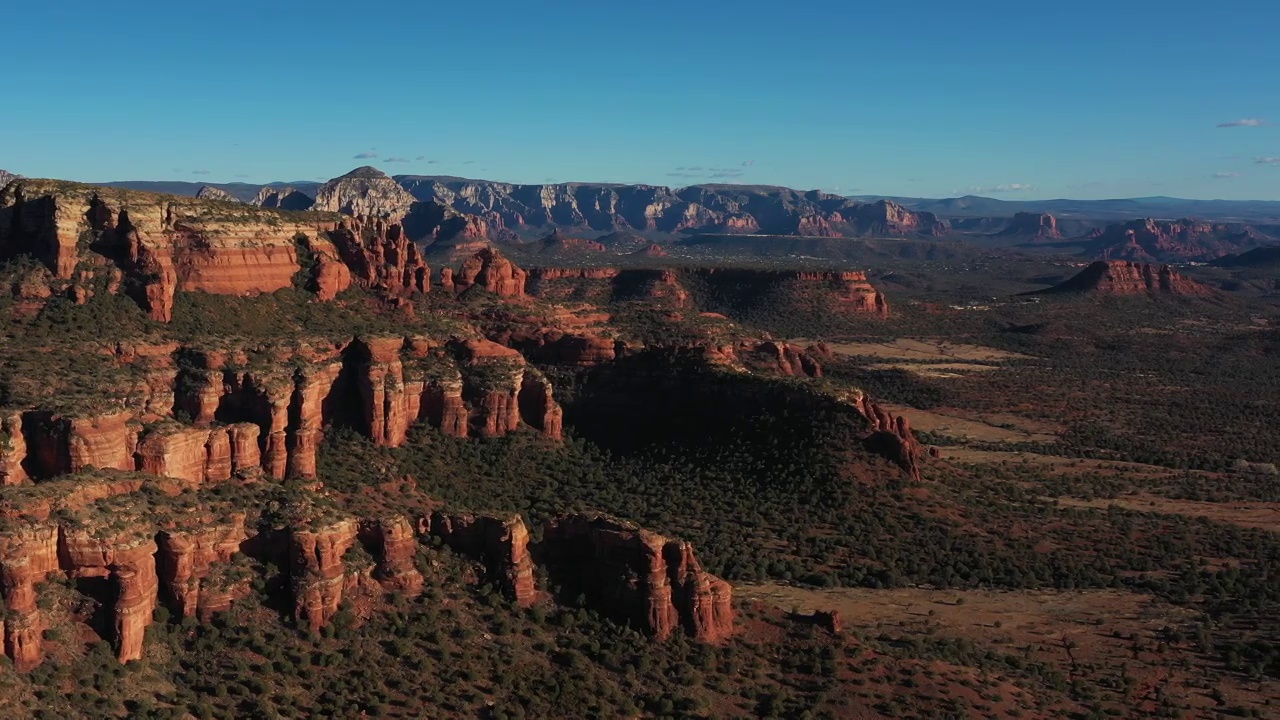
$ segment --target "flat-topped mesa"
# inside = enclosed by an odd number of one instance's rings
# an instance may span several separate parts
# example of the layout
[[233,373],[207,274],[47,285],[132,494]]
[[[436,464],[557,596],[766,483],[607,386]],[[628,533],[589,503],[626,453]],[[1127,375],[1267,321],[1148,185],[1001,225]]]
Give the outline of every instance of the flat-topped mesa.
[[582,593],[596,608],[659,639],[667,639],[680,627],[692,638],[715,642],[733,633],[732,586],[702,570],[689,543],[669,539],[623,521],[595,514],[566,515],[549,521],[537,550],[553,581],[561,584],[567,593]]
[[865,272],[849,271],[825,271],[823,272],[801,272],[796,274],[797,279],[805,282],[826,283],[836,291],[835,298],[855,312],[884,316],[889,314],[889,307],[885,296],[870,284]]
[[159,582],[157,576],[155,555],[158,548],[151,528],[129,525],[119,530],[97,525],[62,526],[59,553],[63,568],[72,579],[104,579],[115,584],[115,604],[110,610],[109,625],[98,630],[114,644],[118,659],[122,662],[141,659],[146,626],[150,625],[157,602]]
[[534,577],[534,565],[528,550],[529,533],[520,515],[505,517],[436,511],[429,519],[425,519],[426,532],[441,539],[450,548],[479,562],[485,567],[485,580],[498,586],[507,597],[526,608],[539,600]]
[[43,180],[20,180],[0,190],[0,258],[29,254],[44,264],[59,281],[78,281],[77,268],[84,259],[96,259],[125,273],[121,286],[157,321],[171,320],[176,291],[199,291],[213,294],[242,295],[274,292],[289,287],[300,268],[296,238],[305,237],[312,253],[336,258],[334,249],[322,236],[336,227],[337,217],[323,214],[286,214],[241,203],[222,202]]
[[372,578],[385,590],[415,597],[422,591],[424,579],[414,562],[419,545],[415,527],[403,516],[398,515],[388,517],[361,521],[358,536],[361,543],[377,561]]
[[403,218],[416,200],[393,179],[370,165],[356,169],[321,186],[316,194],[313,209],[332,212],[339,212],[347,215],[390,218],[396,220]]
[[1210,296],[1216,293],[1211,288],[1184,276],[1168,265],[1157,265],[1126,261],[1099,261],[1091,264],[1075,276],[1060,284],[1037,293],[1041,294],[1084,293],[1121,296],[1152,295]]
[[239,588],[229,588],[209,580],[217,566],[230,564],[247,538],[243,513],[233,515],[225,521],[206,525],[162,530],[157,537],[157,563],[160,582],[172,611],[180,618],[193,617],[207,618],[215,612],[223,610],[229,596],[239,595],[247,592],[247,587],[243,582]]
[[461,295],[474,288],[492,293],[500,298],[515,299],[524,297],[528,273],[503,256],[499,251],[491,247],[485,247],[463,262],[459,270],[451,275],[453,291]]
[[1001,236],[1014,236],[1038,240],[1061,239],[1062,235],[1056,216],[1044,213],[1018,212],[1014,216],[1007,227],[996,235]]
[[279,187],[265,186],[250,203],[262,207],[272,209],[290,210],[299,211],[312,209],[315,203],[315,199],[308,195],[291,187]]
[[407,295],[416,292],[425,293],[430,291],[430,270],[421,255],[416,244],[409,239],[402,225],[380,217],[358,216],[344,221],[331,237],[342,260],[356,278],[367,287],[376,288],[395,295]]
[[863,440],[863,445],[868,451],[890,459],[908,473],[911,478],[917,481],[921,480],[920,471],[921,446],[911,429],[907,417],[894,415],[873,401],[865,393],[857,392],[851,399],[852,403],[870,424],[870,432]]
[[0,534],[0,593],[8,610],[0,625],[4,652],[19,670],[28,670],[39,664],[43,658],[42,642],[43,616],[37,604],[35,585],[45,580],[49,574],[59,569],[58,548],[58,527],[48,522],[11,523]]

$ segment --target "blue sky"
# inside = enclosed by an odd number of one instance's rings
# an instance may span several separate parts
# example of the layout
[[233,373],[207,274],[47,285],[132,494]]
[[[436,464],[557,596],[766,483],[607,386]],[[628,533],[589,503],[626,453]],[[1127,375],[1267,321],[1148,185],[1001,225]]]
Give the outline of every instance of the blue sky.
[[83,180],[170,179],[217,182],[327,179],[365,163],[392,173],[452,174],[520,182],[605,181],[682,185],[710,181],[765,183],[857,194],[944,196],[973,193],[1009,198],[1169,196],[1280,200],[1280,1],[1125,0],[1058,2],[883,2],[683,0],[448,3],[292,1],[190,3],[63,0],[9,5],[4,12],[9,71],[0,114],[0,167],[23,174]]

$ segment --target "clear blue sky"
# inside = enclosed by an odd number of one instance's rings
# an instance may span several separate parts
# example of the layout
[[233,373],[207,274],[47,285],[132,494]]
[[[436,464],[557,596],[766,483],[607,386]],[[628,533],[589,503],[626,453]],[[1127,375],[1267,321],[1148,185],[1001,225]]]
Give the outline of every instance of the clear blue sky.
[[1038,2],[701,0],[418,2],[175,2],[60,0],[9,3],[3,11],[8,78],[0,102],[0,167],[26,175],[86,180],[171,179],[218,182],[326,179],[365,163],[393,173],[452,174],[520,182],[609,181],[682,185],[714,180],[774,184],[854,193],[945,196],[972,192],[1010,198],[1172,195],[1280,200],[1280,1],[1133,0]]

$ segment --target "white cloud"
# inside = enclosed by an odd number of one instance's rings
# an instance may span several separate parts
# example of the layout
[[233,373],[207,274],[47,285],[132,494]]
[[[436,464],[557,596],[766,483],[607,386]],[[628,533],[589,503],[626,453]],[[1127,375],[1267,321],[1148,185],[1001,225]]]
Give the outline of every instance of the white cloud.
[[1268,124],[1266,120],[1261,118],[1244,118],[1242,119],[1220,123],[1216,126],[1220,128],[1245,127],[1257,127],[1264,126]]
[[1013,193],[1034,191],[1036,188],[1034,185],[1026,183],[1006,183],[993,186],[982,187],[976,186],[968,188],[966,192],[973,194],[990,194]]
[[383,160],[383,162],[388,163],[407,163],[411,161],[408,158],[402,157],[390,157]]
[[1256,164],[1270,165],[1280,167],[1280,157],[1261,157],[1256,160]]
[[353,159],[368,159],[377,158],[378,154],[375,152],[368,151],[370,152],[362,152],[357,154],[353,156]]
[[1240,177],[1240,173],[1236,172],[1217,172],[1212,175],[1213,178],[1218,179],[1229,179],[1236,178]]

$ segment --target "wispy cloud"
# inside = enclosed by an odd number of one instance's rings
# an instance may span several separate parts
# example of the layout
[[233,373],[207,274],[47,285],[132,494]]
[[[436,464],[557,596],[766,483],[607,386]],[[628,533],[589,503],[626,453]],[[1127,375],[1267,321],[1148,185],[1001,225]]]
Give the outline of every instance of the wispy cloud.
[[429,160],[427,164],[437,164],[440,162],[437,160]]
[[353,159],[372,159],[378,157],[378,153],[370,151],[366,151],[357,154],[353,156]]
[[703,174],[699,173],[677,172],[666,173],[667,177],[692,179],[705,177]]
[[475,164],[476,161],[472,160],[468,160],[463,162],[464,165],[470,165]]
[[390,157],[383,160],[384,163],[407,163],[411,161],[407,158],[401,157]]
[[238,178],[246,178],[251,177],[247,174],[236,174],[235,177]]
[[751,160],[746,160],[741,163],[742,167],[750,167],[754,166],[756,161],[753,159]]
[[1261,157],[1256,160],[1256,164],[1269,165],[1280,167],[1280,157]]
[[1258,127],[1268,125],[1267,120],[1260,118],[1244,118],[1242,119],[1220,123],[1216,126],[1222,128],[1245,127]]
[[424,156],[417,156],[415,159],[415,161],[421,161],[426,159],[426,157]]
[[206,175],[210,174],[210,171],[206,170],[195,170],[191,172],[194,175]]
[[1215,179],[1229,179],[1236,178],[1240,177],[1240,173],[1236,172],[1216,172],[1211,176]]
[[741,171],[735,170],[731,171],[727,170],[721,170],[723,171],[714,172],[709,176],[714,179],[731,179],[740,177],[745,174]]
[[985,187],[971,187],[966,190],[972,194],[994,194],[1009,193],[1028,192],[1036,189],[1034,185],[1025,183],[1008,183]]

